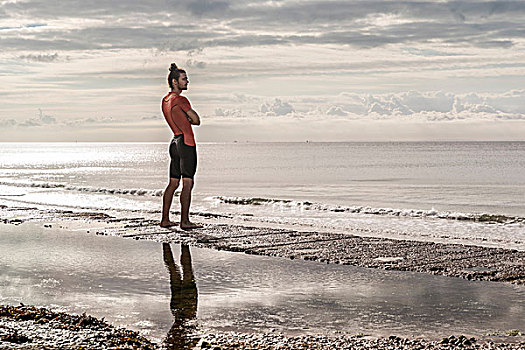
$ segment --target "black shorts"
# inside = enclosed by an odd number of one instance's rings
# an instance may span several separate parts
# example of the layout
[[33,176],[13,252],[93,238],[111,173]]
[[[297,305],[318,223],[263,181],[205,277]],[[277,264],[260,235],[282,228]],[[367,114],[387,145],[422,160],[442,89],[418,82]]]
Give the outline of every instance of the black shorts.
[[170,166],[170,178],[193,178],[196,172],[197,164],[197,159],[196,146],[189,146],[185,144],[183,134],[174,136],[169,147],[169,151],[171,159]]

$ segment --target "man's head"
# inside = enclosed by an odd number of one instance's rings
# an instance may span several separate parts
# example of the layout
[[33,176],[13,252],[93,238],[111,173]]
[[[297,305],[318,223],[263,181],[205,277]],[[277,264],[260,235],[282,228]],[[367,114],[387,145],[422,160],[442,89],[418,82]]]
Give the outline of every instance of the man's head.
[[167,80],[169,85],[172,90],[180,90],[178,91],[186,90],[189,82],[186,72],[182,69],[179,69],[175,63],[172,63],[169,69],[170,71],[169,75]]

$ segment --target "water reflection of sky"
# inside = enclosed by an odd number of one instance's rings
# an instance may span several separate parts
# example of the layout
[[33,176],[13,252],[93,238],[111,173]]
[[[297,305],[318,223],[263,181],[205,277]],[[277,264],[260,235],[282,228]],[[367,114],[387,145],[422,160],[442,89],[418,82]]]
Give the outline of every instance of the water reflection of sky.
[[301,332],[323,333],[337,331],[372,334],[425,335],[433,337],[461,333],[479,335],[489,331],[521,328],[523,319],[525,288],[497,283],[486,283],[412,273],[392,272],[248,255],[187,247],[88,234],[84,231],[72,232],[55,228],[44,228],[42,224],[0,225],[0,303],[42,305],[77,313],[86,312],[116,324],[143,331],[159,341],[176,342],[190,342],[196,329],[255,331],[278,329],[292,333]]

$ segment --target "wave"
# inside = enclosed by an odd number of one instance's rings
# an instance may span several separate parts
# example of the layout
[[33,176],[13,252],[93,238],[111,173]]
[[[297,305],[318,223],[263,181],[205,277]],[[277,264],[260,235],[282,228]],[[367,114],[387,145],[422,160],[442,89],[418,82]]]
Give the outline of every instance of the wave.
[[364,206],[340,206],[328,205],[303,201],[299,201],[276,199],[253,197],[254,198],[233,197],[217,196],[212,198],[225,204],[242,205],[278,205],[293,208],[299,208],[302,210],[311,210],[353,213],[360,214],[423,218],[431,218],[478,222],[485,223],[510,224],[525,223],[525,217],[511,216],[496,214],[480,213],[465,213],[446,211],[438,211],[434,209],[428,210],[406,209],[384,208],[375,208]]
[[102,188],[86,186],[75,186],[62,184],[58,183],[48,182],[34,182],[30,183],[16,182],[0,182],[0,185],[12,186],[19,187],[23,187],[40,188],[51,189],[55,188],[73,191],[86,192],[108,194],[120,194],[124,195],[145,196],[153,196],[158,197],[162,196],[164,191],[160,189],[155,190],[145,189],[120,189]]

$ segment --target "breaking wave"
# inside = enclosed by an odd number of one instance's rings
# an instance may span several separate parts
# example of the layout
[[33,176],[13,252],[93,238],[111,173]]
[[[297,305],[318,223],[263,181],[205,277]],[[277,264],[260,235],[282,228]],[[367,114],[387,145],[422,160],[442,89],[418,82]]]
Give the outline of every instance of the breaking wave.
[[0,185],[20,187],[40,188],[51,189],[55,188],[73,191],[96,193],[109,194],[120,194],[124,195],[145,196],[152,196],[159,197],[163,195],[163,190],[137,189],[121,189],[101,188],[86,186],[76,186],[66,185],[58,183],[48,182],[34,182],[30,183],[20,182],[0,182]]
[[225,204],[242,205],[276,205],[304,210],[313,210],[362,214],[422,218],[432,218],[478,222],[492,224],[525,224],[525,217],[511,216],[496,214],[480,213],[465,213],[446,211],[438,211],[434,209],[428,210],[406,209],[384,208],[375,208],[364,206],[338,206],[315,203],[304,201],[298,201],[278,199],[260,198],[256,197],[250,198],[217,196],[212,198]]

